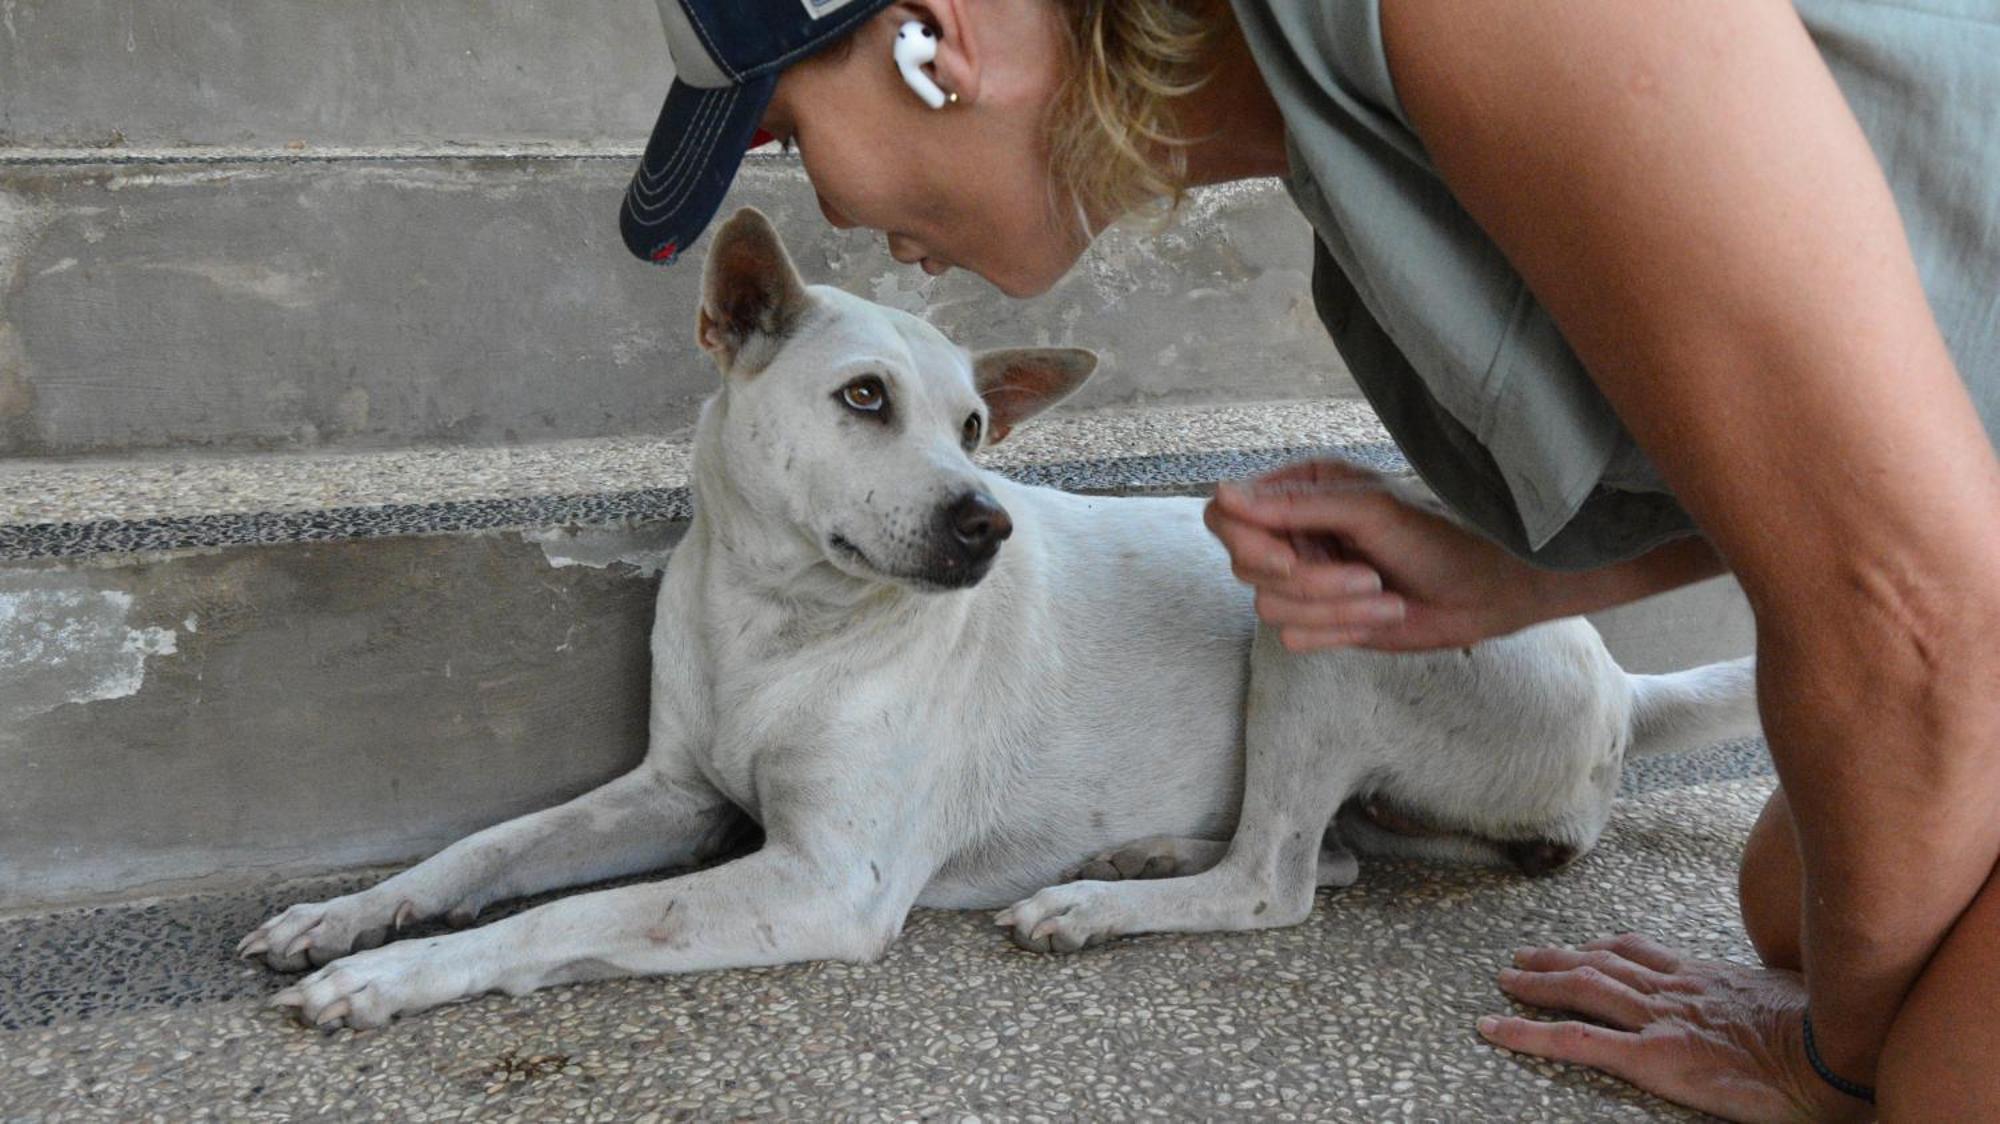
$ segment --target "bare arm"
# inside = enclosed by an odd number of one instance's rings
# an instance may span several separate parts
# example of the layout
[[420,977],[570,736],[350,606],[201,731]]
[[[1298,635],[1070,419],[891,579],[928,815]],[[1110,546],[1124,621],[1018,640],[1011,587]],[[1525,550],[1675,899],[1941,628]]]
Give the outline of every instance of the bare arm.
[[1444,517],[1402,501],[1370,471],[1342,461],[1318,460],[1288,467],[1249,483],[1223,486],[1207,514],[1207,523],[1230,552],[1237,576],[1257,587],[1257,611],[1293,651],[1348,645],[1388,650],[1421,650],[1468,645],[1550,620],[1621,605],[1718,575],[1727,569],[1712,547],[1700,537],[1678,540],[1621,564],[1581,573],[1539,570]]
[[1944,935],[1986,879],[1999,849],[2000,667],[1991,639],[2000,620],[2000,469],[1930,314],[1894,205],[1869,148],[1789,4],[1776,0],[1714,0],[1666,5],[1580,5],[1551,0],[1472,0],[1448,6],[1387,0],[1382,25],[1399,94],[1444,176],[1549,308],[1613,405],[1745,587],[1759,621],[1760,695],[1772,750],[1797,820],[1806,880],[1804,963],[1821,1050],[1836,1070],[1866,1082],[1905,997]]
[[1579,573],[1542,573],[1540,604],[1549,617],[1582,615],[1636,601],[1727,573],[1723,560],[1705,539],[1689,538],[1671,542],[1626,563]]

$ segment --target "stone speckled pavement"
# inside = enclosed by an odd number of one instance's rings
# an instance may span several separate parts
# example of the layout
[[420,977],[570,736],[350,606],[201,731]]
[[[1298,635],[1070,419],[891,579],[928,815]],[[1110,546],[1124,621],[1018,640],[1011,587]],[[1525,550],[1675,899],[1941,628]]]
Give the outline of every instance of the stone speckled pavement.
[[1602,846],[1570,870],[1544,879],[1409,863],[1369,862],[1354,888],[1325,892],[1305,925],[1261,934],[1139,937],[1069,957],[1042,957],[1012,947],[983,913],[917,911],[888,958],[876,965],[819,964],[571,986],[520,998],[487,996],[366,1031],[307,1031],[264,1003],[287,979],[230,957],[234,941],[277,906],[361,886],[376,875],[352,875],[0,921],[0,1119],[10,1121],[691,1120],[743,1119],[1020,1120],[1116,1119],[1629,1121],[1696,1118],[1601,1076],[1505,1054],[1480,1043],[1472,1028],[1477,1015],[1509,1007],[1491,981],[1514,947],[1640,929],[1696,953],[1749,958],[1735,909],[1733,871],[1739,845],[1772,783],[1761,742],[1636,763]]

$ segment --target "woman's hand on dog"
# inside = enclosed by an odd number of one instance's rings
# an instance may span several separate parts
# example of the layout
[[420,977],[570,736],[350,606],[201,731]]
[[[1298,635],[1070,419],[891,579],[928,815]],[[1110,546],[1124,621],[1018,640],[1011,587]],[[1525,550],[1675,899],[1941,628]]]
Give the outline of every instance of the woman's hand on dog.
[[1221,485],[1206,512],[1207,525],[1229,551],[1235,576],[1255,587],[1257,613],[1292,651],[1351,646],[1404,651],[1464,646],[1520,629],[1551,615],[1539,611],[1544,574],[1448,519],[1400,500],[1377,473],[1339,460],[1325,459],[1299,463],[1247,482]]

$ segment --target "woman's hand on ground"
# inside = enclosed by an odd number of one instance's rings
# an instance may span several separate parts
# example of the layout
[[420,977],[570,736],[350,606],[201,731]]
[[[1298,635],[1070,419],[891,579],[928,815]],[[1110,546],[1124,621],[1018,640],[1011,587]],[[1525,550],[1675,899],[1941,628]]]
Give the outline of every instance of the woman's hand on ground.
[[1421,650],[1469,645],[1556,615],[1540,610],[1545,576],[1484,539],[1441,516],[1398,500],[1378,474],[1342,461],[1327,459],[1300,463],[1248,482],[1221,485],[1206,512],[1206,523],[1229,551],[1236,576],[1257,588],[1257,613],[1292,651],[1351,646],[1391,650]]
[[1871,1106],[1833,1090],[1811,1071],[1804,1056],[1802,1031],[1807,995],[1799,973],[1683,957],[1642,936],[1627,934],[1571,948],[1534,948],[1515,953],[1515,967],[1501,971],[1498,984],[1506,994],[1526,1005],[1573,1013],[1591,1021],[1549,1022],[1510,1016],[1482,1017],[1477,1030],[1487,1041],[1515,1052],[1596,1068],[1670,1101],[1736,1121],[1835,1121],[1871,1119]]

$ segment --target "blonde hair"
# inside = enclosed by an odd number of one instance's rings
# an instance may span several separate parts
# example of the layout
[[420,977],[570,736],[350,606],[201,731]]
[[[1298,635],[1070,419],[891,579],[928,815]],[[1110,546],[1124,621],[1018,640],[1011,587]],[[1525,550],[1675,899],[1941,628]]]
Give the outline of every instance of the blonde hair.
[[1171,103],[1199,89],[1208,78],[1205,63],[1215,25],[1212,0],[1058,0],[1070,39],[1069,72],[1050,110],[1051,170],[1058,193],[1081,215],[1092,214],[1113,220],[1130,212],[1158,208],[1161,218],[1169,216],[1188,190],[1185,149],[1196,140],[1177,131]]

